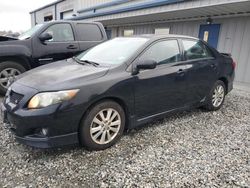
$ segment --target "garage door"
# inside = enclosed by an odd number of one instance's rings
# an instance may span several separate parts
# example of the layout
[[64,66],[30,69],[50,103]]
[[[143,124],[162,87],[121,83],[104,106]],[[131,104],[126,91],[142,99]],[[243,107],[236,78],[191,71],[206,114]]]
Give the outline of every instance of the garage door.
[[68,10],[70,11],[65,11],[60,13],[60,18],[63,19],[71,18],[74,13],[73,10]]

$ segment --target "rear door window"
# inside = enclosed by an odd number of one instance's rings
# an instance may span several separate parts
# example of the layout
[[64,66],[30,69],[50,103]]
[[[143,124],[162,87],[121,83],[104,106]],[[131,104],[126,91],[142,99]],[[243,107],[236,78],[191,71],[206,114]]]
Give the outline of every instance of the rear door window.
[[186,40],[181,40],[183,41],[184,53],[186,60],[193,60],[198,59],[209,58],[213,57],[209,49],[200,41]]
[[83,23],[85,24],[78,23],[77,25],[76,23],[76,27],[78,34],[79,40],[82,41],[101,41],[103,38],[100,28],[97,25],[93,24],[87,24]]

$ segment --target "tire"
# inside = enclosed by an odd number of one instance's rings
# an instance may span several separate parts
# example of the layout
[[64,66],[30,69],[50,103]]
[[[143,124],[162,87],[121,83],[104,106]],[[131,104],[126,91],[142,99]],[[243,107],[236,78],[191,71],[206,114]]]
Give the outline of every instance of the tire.
[[22,73],[26,71],[26,70],[23,66],[16,62],[12,61],[6,61],[4,62],[0,62],[0,94],[3,95],[6,93],[8,86],[8,84],[10,80],[14,81],[16,77],[17,76]]
[[[226,87],[223,81],[219,80],[217,80],[214,85],[209,94],[207,98],[207,102],[205,106],[204,107],[206,110],[213,111],[219,110],[222,106],[224,102],[226,94]],[[216,100],[217,98],[217,102],[216,104]],[[217,91],[217,95],[216,93]]]
[[119,140],[123,133],[125,126],[125,114],[123,108],[117,103],[113,101],[109,100],[107,101],[103,101],[98,103],[89,110],[87,112],[81,122],[79,130],[79,139],[81,144],[89,150],[103,150],[112,146]]

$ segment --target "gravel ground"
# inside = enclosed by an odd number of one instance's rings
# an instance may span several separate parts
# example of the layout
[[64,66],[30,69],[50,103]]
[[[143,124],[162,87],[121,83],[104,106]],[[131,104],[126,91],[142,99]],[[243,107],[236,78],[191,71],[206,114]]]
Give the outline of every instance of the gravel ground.
[[156,122],[139,129],[133,130],[125,134],[119,142],[115,146],[104,151],[90,152],[78,147],[49,150],[43,150],[35,149],[16,143],[10,132],[1,126],[0,129],[0,187],[81,187],[199,187],[250,187],[250,93],[235,91],[228,95],[224,107],[220,110],[216,112],[205,112],[198,109],[176,114],[161,121]]

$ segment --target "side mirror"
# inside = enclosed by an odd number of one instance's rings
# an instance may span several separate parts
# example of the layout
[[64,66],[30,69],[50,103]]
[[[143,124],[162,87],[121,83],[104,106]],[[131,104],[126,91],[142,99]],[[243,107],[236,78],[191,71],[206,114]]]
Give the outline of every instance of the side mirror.
[[44,42],[53,38],[51,34],[47,33],[42,33],[39,37],[40,41],[43,42]]
[[153,60],[145,60],[141,61],[138,61],[134,66],[132,73],[133,75],[138,74],[140,70],[153,69],[155,69],[157,65],[157,62]]

